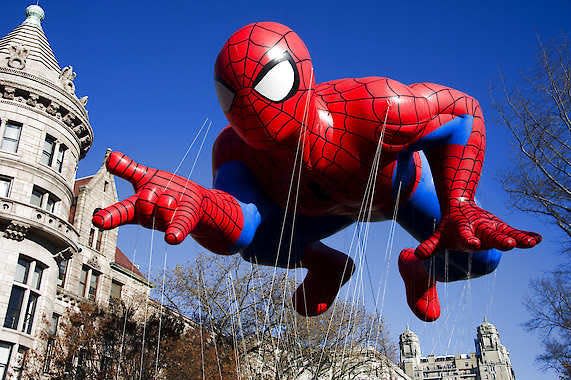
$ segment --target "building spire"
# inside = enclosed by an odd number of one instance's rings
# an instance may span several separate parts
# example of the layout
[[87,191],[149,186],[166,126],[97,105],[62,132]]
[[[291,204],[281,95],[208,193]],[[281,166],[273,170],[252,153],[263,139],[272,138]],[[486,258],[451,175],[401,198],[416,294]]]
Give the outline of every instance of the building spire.
[[26,18],[24,22],[24,24],[33,25],[35,25],[41,28],[41,22],[45,17],[45,13],[43,9],[38,5],[37,4],[35,5],[31,5],[26,8]]

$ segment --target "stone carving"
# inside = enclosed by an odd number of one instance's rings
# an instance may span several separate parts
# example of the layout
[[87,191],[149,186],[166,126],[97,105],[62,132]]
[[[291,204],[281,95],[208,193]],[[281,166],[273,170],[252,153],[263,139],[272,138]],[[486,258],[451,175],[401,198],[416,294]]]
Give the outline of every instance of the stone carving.
[[51,115],[54,116],[55,116],[58,111],[60,107],[60,105],[54,102],[51,102],[46,109],[46,112]]
[[8,66],[15,69],[21,70],[25,68],[26,64],[26,60],[29,54],[29,49],[21,44],[10,44],[9,49]]
[[83,134],[85,130],[85,126],[83,124],[79,124],[75,126],[74,125],[73,129],[76,134],[78,136]]
[[83,96],[83,97],[79,99],[79,101],[82,105],[84,107],[87,105],[88,101],[88,96]]
[[90,136],[89,135],[83,136],[85,137],[80,138],[80,143],[82,146],[85,145],[87,146],[91,144],[92,140]]
[[14,100],[15,91],[15,88],[10,86],[5,86],[4,89],[3,97],[6,99]]
[[75,93],[75,86],[73,82],[77,75],[73,70],[73,66],[67,66],[62,69],[62,70],[59,77],[60,80],[63,85],[64,89],[70,93],[73,94]]
[[88,265],[95,269],[100,270],[101,270],[101,266],[99,262],[97,257],[94,255],[87,261],[87,265]]
[[6,238],[18,241],[22,241],[27,234],[30,227],[27,223],[12,221],[6,228],[4,235]]
[[73,127],[74,121],[74,117],[71,113],[67,113],[63,118],[63,122],[67,125],[71,127]]
[[[81,123],[81,119],[73,112],[64,105],[59,104],[49,98],[33,93],[27,88],[15,88],[9,83],[0,81],[0,98],[2,98],[26,104],[50,115],[60,120],[73,129],[78,138],[80,138],[80,147],[82,151],[82,157],[89,149],[92,142],[92,138],[89,134],[89,127]],[[88,97],[86,96],[79,99],[81,105],[86,105]]]
[[54,257],[56,260],[57,261],[64,260],[68,260],[72,258],[73,254],[72,248],[68,247],[58,252],[54,255]]
[[29,97],[28,98],[26,103],[31,106],[34,107],[35,107],[39,99],[39,95],[30,93]]

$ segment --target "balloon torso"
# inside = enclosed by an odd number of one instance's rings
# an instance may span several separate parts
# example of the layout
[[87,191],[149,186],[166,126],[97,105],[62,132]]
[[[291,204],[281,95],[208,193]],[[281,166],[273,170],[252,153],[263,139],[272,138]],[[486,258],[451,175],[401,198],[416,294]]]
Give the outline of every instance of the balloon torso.
[[[232,125],[225,129],[218,138],[214,152],[215,168],[228,161],[239,160],[246,164],[255,177],[266,196],[278,205],[284,208],[289,193],[294,200],[297,192],[297,182],[299,177],[298,212],[307,215],[340,215],[356,217],[364,204],[367,190],[375,189],[372,200],[366,204],[367,210],[372,204],[372,220],[379,220],[389,216],[395,203],[392,195],[393,175],[399,150],[392,149],[392,125],[384,120],[389,110],[386,102],[376,105],[376,111],[382,116],[382,120],[356,118],[344,111],[336,108],[338,104],[343,104],[343,92],[331,92],[332,88],[354,87],[353,78],[317,84],[306,104],[305,121],[299,128],[298,141],[285,143],[272,144],[271,148],[251,146],[243,139]],[[302,162],[301,170],[295,163],[296,154]],[[359,107],[370,107],[369,100]],[[363,115],[366,109],[357,111]],[[411,189],[403,188],[403,194]]]

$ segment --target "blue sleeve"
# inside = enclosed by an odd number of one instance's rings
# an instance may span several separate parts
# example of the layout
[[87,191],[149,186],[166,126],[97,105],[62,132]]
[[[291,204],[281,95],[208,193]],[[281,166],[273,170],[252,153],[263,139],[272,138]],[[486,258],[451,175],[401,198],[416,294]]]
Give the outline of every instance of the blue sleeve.
[[268,203],[265,199],[255,179],[248,168],[242,163],[238,161],[232,161],[221,165],[215,173],[213,187],[216,189],[224,191],[235,197],[238,201],[241,207],[243,216],[244,224],[242,231],[238,240],[235,244],[235,249],[240,250],[248,246],[253,240],[258,227],[262,219],[261,209]]

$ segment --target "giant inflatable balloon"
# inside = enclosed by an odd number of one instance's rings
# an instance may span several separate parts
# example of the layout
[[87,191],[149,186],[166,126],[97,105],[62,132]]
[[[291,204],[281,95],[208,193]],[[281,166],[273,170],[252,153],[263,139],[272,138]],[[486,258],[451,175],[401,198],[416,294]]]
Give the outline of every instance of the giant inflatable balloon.
[[218,136],[213,151],[214,183],[212,190],[173,174],[141,165],[119,152],[110,153],[106,163],[110,172],[132,182],[135,195],[93,214],[93,223],[101,229],[110,229],[128,223],[136,223],[165,232],[165,240],[170,244],[179,244],[189,235],[207,249],[222,255],[239,253],[248,261],[264,265],[308,269],[306,277],[293,296],[294,307],[300,314],[310,316],[321,314],[331,306],[340,288],[351,278],[355,265],[347,255],[323,244],[321,240],[352,224],[364,213],[373,221],[389,219],[396,213],[396,221],[422,243],[417,247],[402,250],[398,262],[410,308],[421,320],[434,321],[440,316],[440,308],[436,287],[437,282],[462,280],[488,274],[496,268],[504,251],[514,248],[531,248],[541,241],[540,235],[514,229],[477,205],[474,199],[483,164],[485,148],[485,126],[481,108],[476,99],[455,89],[432,83],[404,84],[385,77],[350,78],[316,83],[311,57],[303,41],[289,27],[273,22],[260,22],[245,26],[233,34],[223,46],[215,62],[215,84],[219,102],[230,124]]

